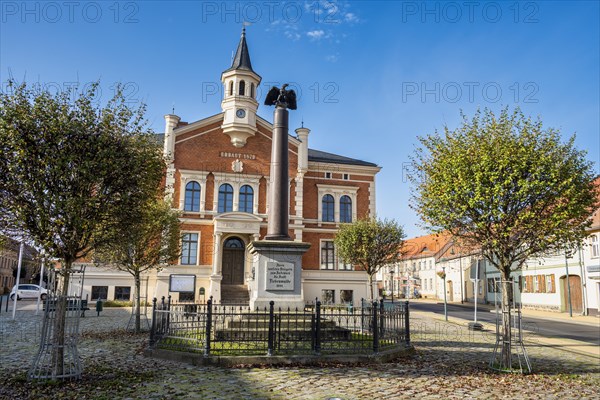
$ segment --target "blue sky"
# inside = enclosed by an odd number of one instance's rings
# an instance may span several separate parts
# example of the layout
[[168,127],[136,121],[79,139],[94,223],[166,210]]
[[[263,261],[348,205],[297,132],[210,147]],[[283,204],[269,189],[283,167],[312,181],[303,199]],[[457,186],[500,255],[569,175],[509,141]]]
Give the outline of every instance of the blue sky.
[[[299,94],[298,110],[291,113],[291,127],[298,127],[302,119],[311,130],[309,147],[374,162],[384,167],[378,176],[377,204],[379,216],[400,220],[410,237],[425,233],[408,204],[410,191],[405,168],[418,136],[459,124],[461,109],[469,116],[478,108],[521,107],[526,114],[540,116],[546,125],[560,129],[565,138],[576,132],[578,147],[586,151],[600,173],[600,13],[599,2],[483,2],[423,2],[419,1],[361,2],[314,1],[300,2],[216,2],[109,1],[43,2],[1,1],[0,6],[0,77],[3,87],[11,75],[15,80],[41,84],[52,90],[84,86],[99,79],[102,101],[110,98],[116,82],[123,83],[131,103],[147,102],[150,125],[156,131],[163,132],[163,116],[174,108],[184,121],[194,121],[220,112],[220,73],[228,67],[238,42],[243,21],[248,21],[247,36],[253,67],[263,78],[261,101],[269,84],[290,82]],[[258,114],[271,121],[272,110],[261,105]]]

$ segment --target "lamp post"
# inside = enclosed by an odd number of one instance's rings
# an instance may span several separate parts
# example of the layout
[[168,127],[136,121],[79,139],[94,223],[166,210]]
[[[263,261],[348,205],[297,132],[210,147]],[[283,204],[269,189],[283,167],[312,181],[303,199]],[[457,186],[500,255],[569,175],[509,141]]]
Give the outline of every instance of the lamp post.
[[391,301],[393,304],[394,300],[394,279],[393,281],[394,273],[394,267],[391,267],[389,273],[390,273],[391,285]]
[[463,293],[464,279],[462,265],[462,255],[459,255],[459,260],[460,276],[461,294],[461,304],[463,304],[463,300],[464,296]]
[[444,312],[445,320],[448,321],[447,306],[446,284],[446,279],[445,266],[442,266],[442,273],[444,292]]

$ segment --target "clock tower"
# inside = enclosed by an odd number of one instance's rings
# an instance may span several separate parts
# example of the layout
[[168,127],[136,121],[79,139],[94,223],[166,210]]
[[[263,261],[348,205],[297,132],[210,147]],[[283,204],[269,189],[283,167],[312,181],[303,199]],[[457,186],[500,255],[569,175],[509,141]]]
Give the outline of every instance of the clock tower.
[[247,138],[254,136],[257,130],[256,125],[256,116],[258,105],[256,98],[258,87],[262,78],[257,73],[253,71],[247,46],[244,27],[242,31],[241,38],[234,58],[231,67],[222,73],[221,80],[224,86],[224,96],[222,102],[222,108],[224,115],[222,127],[224,133],[230,136],[232,144],[236,147],[243,147],[246,143]]

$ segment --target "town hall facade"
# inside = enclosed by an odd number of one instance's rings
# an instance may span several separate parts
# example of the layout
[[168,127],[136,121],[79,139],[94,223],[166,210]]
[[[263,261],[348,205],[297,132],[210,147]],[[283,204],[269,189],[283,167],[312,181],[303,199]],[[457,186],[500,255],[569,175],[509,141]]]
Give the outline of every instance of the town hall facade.
[[[217,302],[244,302],[255,277],[251,255],[246,247],[252,242],[264,239],[267,231],[269,205],[271,151],[273,124],[258,115],[257,89],[262,79],[252,67],[245,35],[243,31],[232,65],[220,75],[223,86],[222,112],[194,122],[183,122],[180,116],[169,114],[165,116],[164,154],[167,164],[166,181],[167,195],[172,201],[173,208],[180,211],[183,235],[181,256],[178,261],[146,276],[141,295],[148,298],[171,295],[175,301],[206,301],[210,295]],[[293,241],[310,243],[310,248],[302,257],[302,295],[306,302],[317,298],[330,303],[356,302],[369,296],[367,273],[342,262],[338,257],[333,241],[340,224],[375,215],[376,174],[381,170],[376,164],[308,148],[311,129],[301,126],[289,136],[289,236]],[[89,267],[83,292],[93,300],[98,298],[124,300],[133,298],[133,280],[126,274],[104,267]]]

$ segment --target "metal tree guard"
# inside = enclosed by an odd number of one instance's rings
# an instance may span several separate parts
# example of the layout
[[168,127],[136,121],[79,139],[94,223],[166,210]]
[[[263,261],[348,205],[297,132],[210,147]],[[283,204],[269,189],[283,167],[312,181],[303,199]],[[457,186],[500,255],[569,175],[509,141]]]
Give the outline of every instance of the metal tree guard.
[[[498,301],[498,294],[502,300],[503,283],[507,281],[512,289],[512,293],[515,293],[515,280],[498,281],[495,296],[496,322],[496,341],[493,353],[489,364],[490,368],[503,372],[508,372],[531,373],[532,370],[531,363],[523,343],[521,304],[514,301],[514,294],[509,301],[513,305],[505,310],[501,300],[499,308]],[[510,327],[508,335],[506,337],[502,328],[504,316],[508,313],[510,317]],[[503,355],[510,354],[508,362]],[[509,314],[512,307],[512,315]]]
[[[137,306],[140,310],[140,329],[143,322],[144,322],[148,331],[151,328],[150,323],[148,316],[148,277],[141,279],[145,284],[145,291],[144,296],[140,295],[140,302]],[[135,330],[136,318],[136,314],[135,297],[132,304],[131,314],[127,325],[126,330],[129,331]],[[140,291],[142,290],[143,284],[140,284]]]
[[[44,306],[44,316],[41,334],[39,350],[28,372],[28,379],[50,379],[54,380],[71,379],[79,379],[82,374],[82,367],[77,348],[79,336],[79,323],[82,313],[82,294],[85,271],[85,265],[71,270],[69,277],[69,292],[66,297],[57,293],[58,281],[58,274],[56,270],[51,270],[49,274],[48,294]],[[66,307],[65,313],[64,342],[60,344],[60,334],[55,331],[57,316],[57,306],[60,301],[65,301]],[[62,357],[56,356],[61,353],[58,349],[62,347]]]

